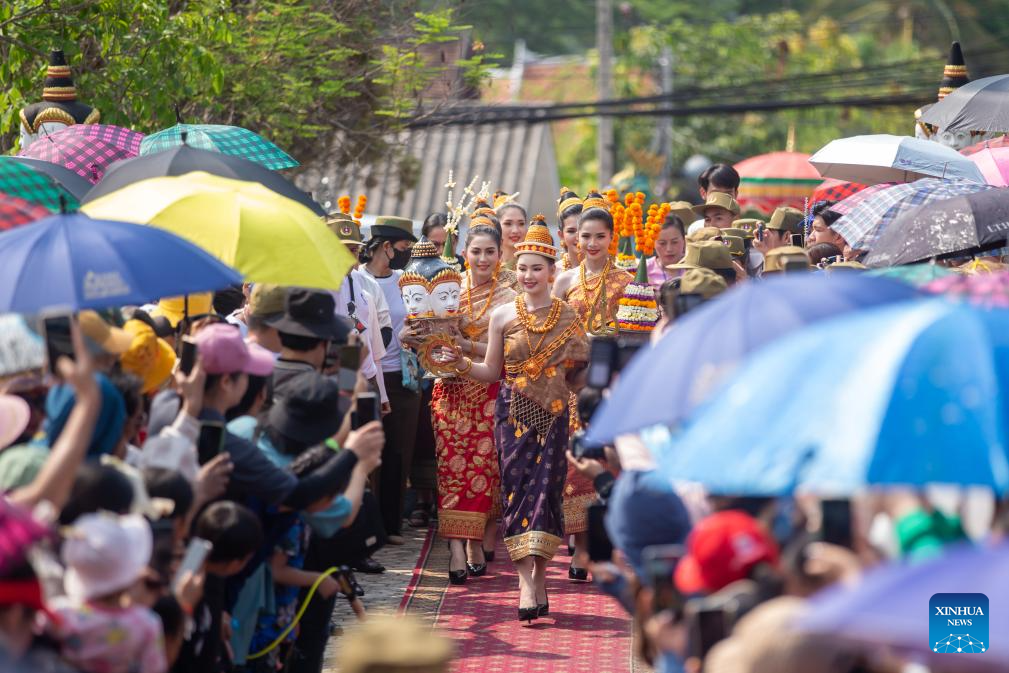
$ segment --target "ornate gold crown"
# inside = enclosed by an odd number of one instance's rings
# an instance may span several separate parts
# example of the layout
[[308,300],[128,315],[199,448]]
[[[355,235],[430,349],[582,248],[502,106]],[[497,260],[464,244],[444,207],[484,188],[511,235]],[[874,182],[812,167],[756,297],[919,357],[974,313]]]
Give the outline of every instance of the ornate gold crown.
[[487,217],[483,215],[478,215],[470,220],[470,227],[481,226],[487,226],[492,228],[496,228],[492,220]]
[[454,269],[447,268],[438,272],[431,280],[428,285],[430,291],[433,291],[434,287],[441,283],[452,282],[461,283],[461,274]]
[[427,279],[419,273],[412,271],[402,273],[398,281],[398,285],[401,289],[409,285],[420,285],[426,288],[428,285]]
[[565,187],[561,189],[561,191],[557,213],[560,217],[566,209],[576,205],[583,205],[582,199],[576,196],[573,196],[566,199],[563,198],[566,193],[574,193],[569,188]]
[[411,258],[423,258],[438,257],[439,252],[433,242],[427,239],[422,239],[411,248]]
[[583,210],[595,208],[601,209],[609,212],[612,204],[596,191],[591,191],[583,202]]
[[534,253],[555,261],[558,257],[558,253],[549,230],[545,223],[545,218],[542,214],[538,214],[532,218],[524,240],[514,246],[516,254],[529,253]]

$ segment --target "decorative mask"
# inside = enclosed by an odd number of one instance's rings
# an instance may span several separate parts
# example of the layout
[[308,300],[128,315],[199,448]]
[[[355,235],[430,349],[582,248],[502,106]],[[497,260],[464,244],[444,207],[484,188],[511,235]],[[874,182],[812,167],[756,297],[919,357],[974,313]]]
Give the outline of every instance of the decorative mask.
[[413,318],[450,317],[456,314],[460,306],[461,274],[441,258],[435,245],[427,239],[423,239],[413,246],[411,259],[399,280],[402,296],[409,316]]

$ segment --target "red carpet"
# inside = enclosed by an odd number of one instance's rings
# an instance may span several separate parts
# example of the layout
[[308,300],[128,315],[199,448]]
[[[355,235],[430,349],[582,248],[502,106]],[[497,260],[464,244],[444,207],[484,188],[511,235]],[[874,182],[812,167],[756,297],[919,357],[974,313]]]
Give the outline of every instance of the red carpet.
[[[615,600],[602,594],[590,583],[572,583],[567,578],[567,556],[558,556],[549,568],[548,590],[551,616],[537,620],[530,626],[517,622],[518,580],[502,541],[497,542],[496,558],[485,577],[468,579],[464,586],[446,586],[448,557],[443,540],[429,537],[401,607],[405,612],[425,614],[434,618],[438,630],[456,639],[459,646],[453,673],[628,673],[631,669],[631,620]],[[431,585],[434,577],[441,578],[435,600]]]

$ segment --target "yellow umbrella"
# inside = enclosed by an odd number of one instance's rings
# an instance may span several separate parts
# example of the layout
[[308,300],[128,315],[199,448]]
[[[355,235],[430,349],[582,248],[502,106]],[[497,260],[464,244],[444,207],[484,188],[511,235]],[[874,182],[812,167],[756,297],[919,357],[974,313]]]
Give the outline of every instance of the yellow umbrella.
[[170,231],[196,244],[239,271],[247,281],[336,290],[355,262],[354,257],[317,215],[304,206],[258,184],[219,177],[202,172],[192,172],[182,176],[153,178],[134,183],[87,204],[82,209],[92,217],[148,224]]

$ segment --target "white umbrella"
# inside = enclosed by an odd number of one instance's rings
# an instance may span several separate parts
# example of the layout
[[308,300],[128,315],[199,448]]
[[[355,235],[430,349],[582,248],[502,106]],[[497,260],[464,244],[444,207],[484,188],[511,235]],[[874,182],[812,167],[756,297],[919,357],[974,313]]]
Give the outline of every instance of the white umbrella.
[[966,179],[982,183],[986,182],[976,164],[952,149],[936,142],[905,136],[879,134],[858,136],[831,141],[810,158],[810,163],[825,177],[871,184],[886,182],[909,182],[925,177]]

